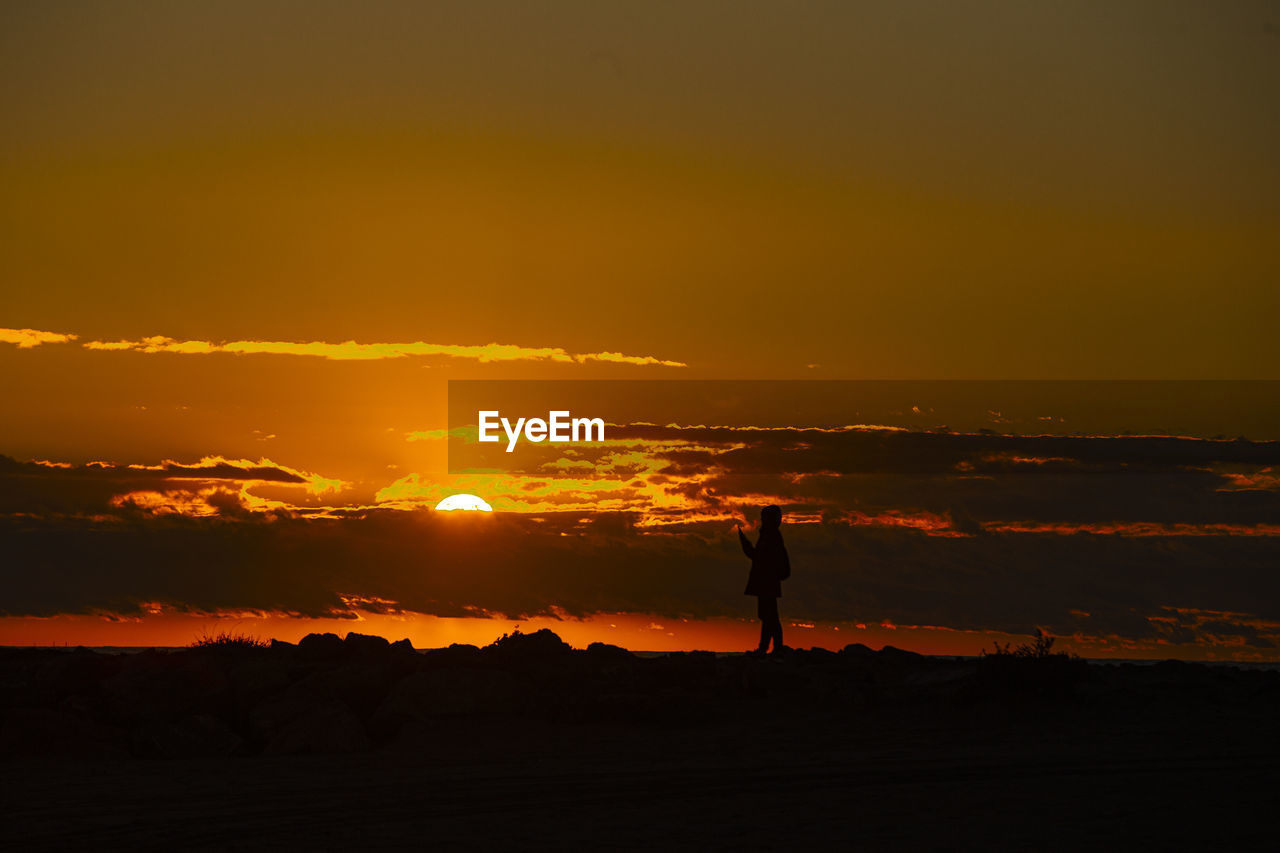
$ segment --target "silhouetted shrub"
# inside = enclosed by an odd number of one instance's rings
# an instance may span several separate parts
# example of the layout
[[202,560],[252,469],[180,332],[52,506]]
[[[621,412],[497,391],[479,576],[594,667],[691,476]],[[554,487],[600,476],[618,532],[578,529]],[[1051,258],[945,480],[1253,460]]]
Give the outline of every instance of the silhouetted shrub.
[[1034,641],[1013,647],[996,643],[993,651],[982,650],[978,668],[978,684],[990,693],[1009,695],[1030,695],[1054,698],[1063,698],[1073,693],[1075,684],[1088,676],[1088,662],[1068,653],[1052,651],[1054,638],[1037,629]]
[[1022,658],[1043,658],[1059,656],[1066,657],[1072,657],[1066,652],[1052,652],[1055,638],[1045,633],[1037,627],[1035,639],[1030,643],[1024,643],[1011,648],[1011,644],[1006,643],[1003,647],[997,642],[993,642],[994,650],[989,653],[984,649],[980,652],[983,657],[996,656],[1010,656]]
[[252,635],[241,633],[232,633],[224,630],[216,634],[205,633],[198,637],[189,646],[193,648],[207,648],[231,650],[254,649],[263,649],[268,648],[270,644],[266,641]]

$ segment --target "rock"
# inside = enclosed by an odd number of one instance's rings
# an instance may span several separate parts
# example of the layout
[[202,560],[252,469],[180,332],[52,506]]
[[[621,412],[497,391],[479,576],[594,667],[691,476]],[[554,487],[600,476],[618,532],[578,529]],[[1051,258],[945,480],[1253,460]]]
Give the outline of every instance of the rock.
[[561,716],[562,720],[570,722],[605,723],[643,723],[652,722],[660,713],[660,698],[645,692],[622,689],[615,691],[607,690],[593,691],[579,697],[565,709]]
[[572,654],[572,648],[553,632],[544,628],[530,634],[516,632],[502,637],[483,650],[487,655],[501,661],[505,664],[527,664],[542,661],[554,660]]
[[460,644],[456,643],[442,649],[429,650],[422,656],[429,665],[440,667],[453,666],[468,666],[479,665],[483,657],[481,651],[477,646],[470,644]]
[[389,641],[380,636],[368,635],[351,632],[346,635],[344,645],[347,652],[359,654],[376,654],[388,650],[390,646]]
[[484,715],[512,713],[520,708],[521,680],[511,673],[499,669],[463,668],[449,668],[423,671],[421,680],[416,681],[413,688],[425,702],[421,707],[425,716],[445,716],[479,714]]
[[717,661],[714,652],[694,651],[692,652],[672,652],[666,655],[643,662],[641,671],[662,686],[678,686],[689,689],[704,689],[709,687],[716,679]]
[[276,656],[270,656],[265,659],[248,660],[232,668],[229,676],[235,711],[243,713],[253,708],[270,696],[279,693],[289,687],[294,682],[294,671],[299,666],[290,664],[287,659]]
[[99,703],[101,682],[121,668],[123,656],[103,655],[79,647],[73,652],[57,651],[52,654],[31,658],[30,680],[23,684],[6,704],[27,704],[31,702],[55,703],[70,697],[91,697]]
[[407,676],[399,681],[373,715],[370,722],[370,732],[378,737],[387,737],[401,730],[407,723],[424,721],[435,714],[434,701],[439,680],[429,672],[418,672]]
[[45,757],[54,756],[79,758],[128,757],[124,734],[121,730],[57,710],[20,708],[11,710],[0,725],[0,756],[10,757],[27,756]]
[[322,700],[313,694],[296,686],[292,686],[256,705],[249,714],[249,727],[252,737],[260,744],[269,743],[287,726],[294,720],[320,705]]
[[408,638],[404,638],[389,645],[392,650],[399,653],[409,653],[416,654],[416,651]]
[[295,718],[281,728],[279,732],[266,746],[265,753],[275,755],[302,754],[329,754],[365,751],[370,747],[369,739],[357,717],[341,703],[331,702],[314,707]]
[[589,645],[583,656],[588,664],[588,668],[597,674],[606,678],[613,679],[624,677],[632,673],[637,665],[638,659],[629,651],[618,646],[596,642]]
[[785,665],[778,658],[766,657],[755,659],[749,659],[748,665],[743,668],[740,675],[742,689],[749,695],[760,697],[764,696],[796,699],[808,685],[809,681],[798,668]]
[[338,664],[319,668],[298,683],[299,689],[320,697],[337,699],[363,718],[367,718],[383,701],[391,689],[393,684],[404,676],[415,661],[406,659],[400,655],[384,655],[376,657],[361,655]]
[[486,716],[512,713],[525,710],[533,691],[528,681],[504,670],[492,668],[450,667],[416,672],[402,679],[394,685],[386,699],[373,714],[370,721],[370,732],[379,738],[391,736],[409,723],[432,724],[440,718],[476,715]]
[[168,724],[141,735],[136,740],[139,754],[163,758],[221,757],[236,754],[243,746],[243,739],[218,719],[210,715],[193,715],[184,718],[176,723]]
[[854,659],[862,659],[873,658],[876,653],[867,646],[861,643],[853,643],[846,646],[837,653],[842,657]]
[[1153,686],[1195,688],[1203,689],[1212,687],[1218,681],[1218,673],[1211,668],[1201,664],[1169,659],[1144,667],[1139,667],[1135,672],[1135,682]]
[[331,660],[341,656],[345,650],[343,640],[333,633],[326,633],[322,634],[312,633],[303,638],[298,645],[299,656],[305,660],[318,661]]
[[619,646],[598,642],[593,642],[587,647],[586,652],[589,657],[602,661],[635,661],[635,656],[628,650]]
[[883,660],[891,663],[913,665],[922,663],[926,661],[924,656],[915,652],[900,649],[890,645],[886,645],[878,652],[878,657]]
[[1280,673],[1266,673],[1266,679],[1257,681],[1247,698],[1251,702],[1261,705],[1280,708]]
[[971,678],[976,674],[979,666],[975,663],[962,663],[958,664],[913,672],[905,676],[904,683],[914,687],[929,687],[952,684],[964,681]]
[[112,719],[129,725],[150,725],[173,721],[187,714],[207,712],[224,703],[229,685],[224,662],[213,656],[179,652],[153,655],[143,653],[126,658],[118,672],[103,682],[104,705]]

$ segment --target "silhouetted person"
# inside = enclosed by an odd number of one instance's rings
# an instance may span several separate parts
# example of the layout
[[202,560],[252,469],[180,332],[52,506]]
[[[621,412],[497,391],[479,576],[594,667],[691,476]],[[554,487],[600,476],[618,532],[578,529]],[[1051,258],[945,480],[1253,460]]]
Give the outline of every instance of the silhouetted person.
[[772,639],[774,654],[783,651],[783,640],[777,600],[781,595],[781,582],[790,576],[789,558],[780,531],[782,513],[779,507],[771,505],[762,508],[760,530],[756,544],[752,545],[739,526],[738,533],[743,551],[752,562],[745,594],[757,596],[758,602],[758,616],[761,622],[761,636],[757,654],[767,653]]

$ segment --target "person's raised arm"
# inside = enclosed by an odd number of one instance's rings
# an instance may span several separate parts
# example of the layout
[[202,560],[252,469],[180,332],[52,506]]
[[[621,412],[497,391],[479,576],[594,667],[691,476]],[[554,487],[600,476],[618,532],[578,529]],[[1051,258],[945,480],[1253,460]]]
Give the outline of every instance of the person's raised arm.
[[742,549],[745,555],[749,558],[755,559],[755,548],[750,542],[743,532],[740,526],[738,526],[737,531]]

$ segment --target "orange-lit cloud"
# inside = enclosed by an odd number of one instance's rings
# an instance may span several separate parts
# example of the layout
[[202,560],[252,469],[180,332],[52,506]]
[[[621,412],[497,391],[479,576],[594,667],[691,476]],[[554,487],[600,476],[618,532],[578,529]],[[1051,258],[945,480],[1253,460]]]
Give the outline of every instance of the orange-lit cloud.
[[958,537],[967,536],[972,534],[957,530],[950,519],[939,514],[923,511],[907,511],[891,510],[872,514],[856,511],[845,513],[842,518],[827,519],[833,521],[842,521],[852,526],[893,527],[915,530],[931,536]]
[[68,342],[77,338],[75,334],[65,334],[32,329],[20,329],[0,328],[0,342],[13,344],[20,348],[30,348],[49,343],[59,343]]
[[1271,537],[1280,536],[1280,524],[1172,523],[1141,522],[1061,523],[1048,523],[1013,521],[988,522],[982,526],[988,532],[1071,535],[1079,534],[1110,535],[1137,537],[1233,536],[1258,536]]
[[[36,460],[22,463],[0,456],[0,484],[16,486],[10,499],[0,501],[0,514],[75,516],[112,520],[111,512],[141,513],[150,516],[241,517],[250,513],[300,512],[324,515],[327,507],[303,506],[279,498],[302,491],[313,498],[348,490],[350,483],[264,459],[254,460],[207,456],[191,464],[165,460],[157,464],[120,464],[98,460],[78,465],[58,461]],[[272,495],[257,494],[254,489],[276,490]]]
[[319,342],[253,341],[241,340],[220,343],[196,340],[179,340],[165,336],[149,336],[138,340],[88,341],[82,345],[90,350],[191,354],[230,353],[235,354],[275,354],[318,357],[333,360],[377,360],[417,356],[473,359],[481,363],[521,361],[538,361],[564,363],[602,362],[673,367],[686,367],[684,362],[614,352],[572,353],[560,347],[532,347],[495,343],[483,345],[453,345],[421,342],[395,343]]
[[92,461],[78,467],[66,462],[43,460],[32,460],[26,464],[42,468],[73,472],[78,469],[82,472],[109,473],[114,471],[126,476],[134,476],[141,472],[167,480],[234,480],[249,483],[270,483],[280,485],[303,485],[309,494],[322,494],[341,490],[349,485],[340,479],[330,478],[277,463],[265,458],[255,461],[247,459],[230,459],[220,456],[206,456],[193,463],[182,463],[167,459],[153,465],[137,464],[124,465],[106,461]]
[[152,516],[178,515],[196,518],[221,515],[230,500],[235,500],[236,492],[219,486],[211,486],[199,489],[139,490],[115,496],[109,501],[113,508],[135,510]]
[[1236,491],[1261,490],[1280,491],[1280,466],[1271,466],[1248,472],[1232,471],[1219,472],[1225,482],[1219,487],[1219,491]]
[[[218,456],[205,456],[197,462],[188,464],[167,460],[152,466],[134,464],[127,467],[132,470],[158,471],[173,479],[233,479],[245,482],[291,482],[304,485],[309,494],[319,494],[340,491],[349,485],[340,479],[323,477],[317,474],[297,469],[262,458],[255,462],[247,459],[233,460]],[[109,463],[91,463],[109,468]]]

